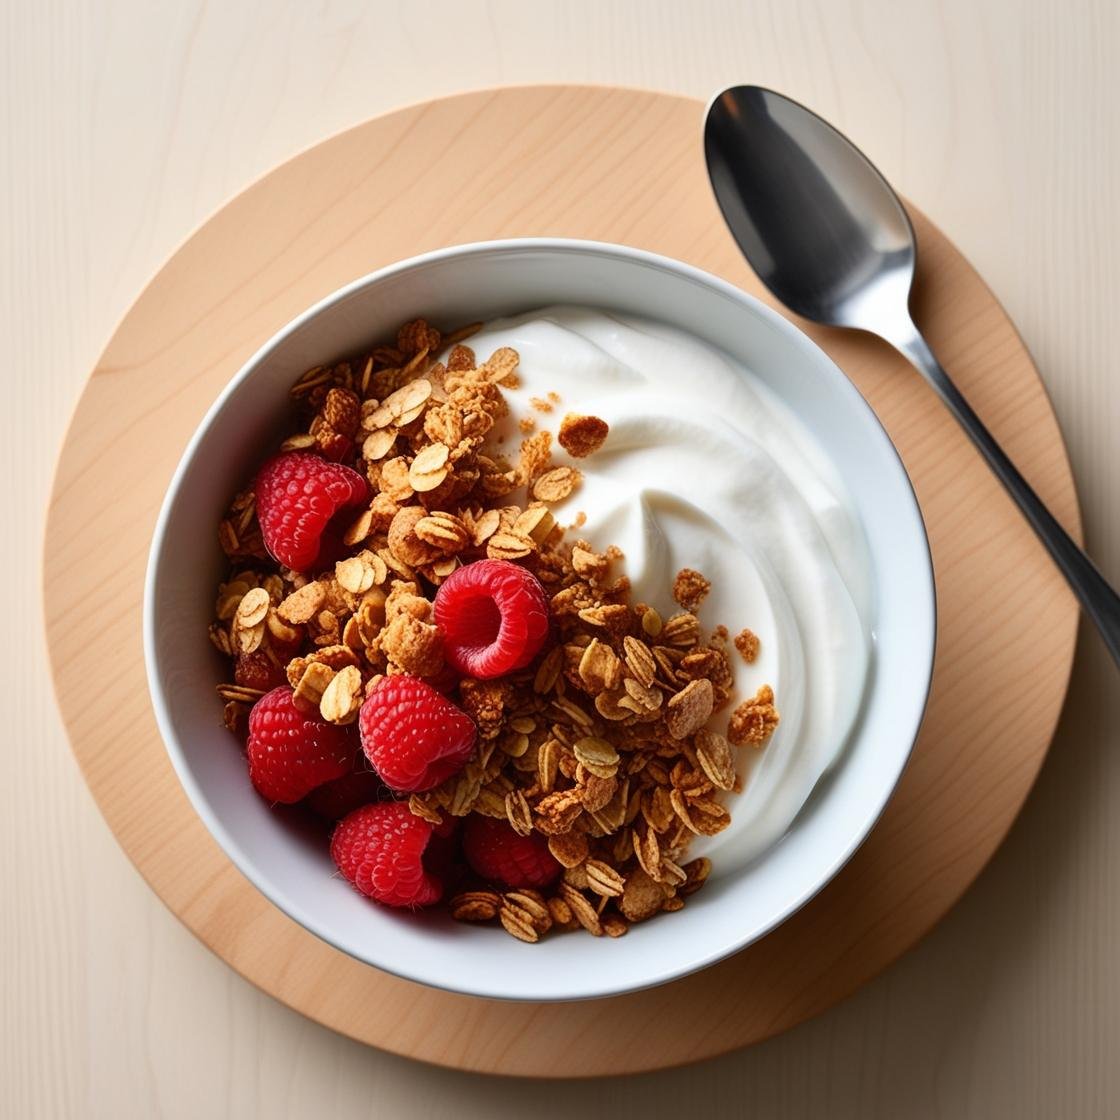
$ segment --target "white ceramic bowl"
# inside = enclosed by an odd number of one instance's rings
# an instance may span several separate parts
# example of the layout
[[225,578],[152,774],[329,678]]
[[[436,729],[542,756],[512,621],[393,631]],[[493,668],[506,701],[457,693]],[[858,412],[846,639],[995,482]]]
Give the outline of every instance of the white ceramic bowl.
[[[731,285],[678,262],[628,248],[565,240],[523,240],[452,247],[399,263],[350,284],[301,315],[269,341],[234,378],[197,429],[171,484],[152,543],[145,598],[145,643],[150,686],[158,722],[173,764],[199,815],[238,868],[283,911],[334,946],[376,967],[429,985],[490,998],[561,1000],[606,996],[658,984],[711,964],[751,943],[789,916],[831,879],[866,836],[892,793],[909,756],[925,708],[936,634],[933,582],[926,535],[912,489],[892,444],[859,393],[825,354],[791,324]],[[441,323],[485,319],[555,303],[591,305],[654,318],[691,332],[745,364],[793,408],[835,463],[864,525],[873,566],[873,663],[863,714],[840,765],[824,779],[783,840],[742,871],[720,875],[718,863],[706,888],[673,917],[636,926],[621,940],[562,935],[529,947],[492,928],[455,923],[440,913],[410,914],[379,908],[334,875],[325,840],[290,815],[273,811],[250,787],[242,754],[221,724],[214,686],[225,674],[205,635],[223,562],[213,532],[232,490],[248,477],[283,428],[289,386],[307,367],[355,352],[407,319],[427,313]]]

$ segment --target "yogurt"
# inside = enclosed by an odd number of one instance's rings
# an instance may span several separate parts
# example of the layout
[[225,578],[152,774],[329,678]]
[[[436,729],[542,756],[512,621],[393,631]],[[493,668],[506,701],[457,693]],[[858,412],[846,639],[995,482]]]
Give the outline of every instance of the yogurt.
[[[490,323],[469,341],[481,358],[505,345],[520,353],[520,388],[505,391],[512,413],[496,434],[515,459],[519,419],[529,415],[554,433],[565,411],[601,416],[611,427],[603,448],[578,464],[584,483],[553,512],[564,525],[587,515],[577,534],[601,550],[614,543],[622,549],[635,600],[650,603],[666,617],[677,609],[669,591],[680,568],[696,568],[713,583],[698,613],[705,628],[725,625],[733,636],[747,626],[761,639],[758,657],[750,666],[731,648],[737,690],[731,705],[713,716],[711,728],[724,732],[731,709],[765,683],[772,685],[781,719],[777,730],[763,749],[737,748],[743,792],[728,799],[732,825],[713,838],[698,837],[689,854],[716,856],[719,872],[744,865],[780,839],[827,770],[839,760],[860,710],[870,662],[869,562],[863,533],[835,470],[797,418],[757,377],[724,354],[681,331],[655,322],[579,307],[553,307]],[[551,391],[561,396],[551,416],[535,410],[531,398],[546,399]],[[556,448],[556,463],[570,461]]]

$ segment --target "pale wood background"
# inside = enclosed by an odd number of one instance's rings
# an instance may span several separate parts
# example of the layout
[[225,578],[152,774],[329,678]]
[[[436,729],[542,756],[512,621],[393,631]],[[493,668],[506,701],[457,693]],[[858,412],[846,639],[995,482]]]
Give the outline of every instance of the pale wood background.
[[458,1117],[677,1114],[860,1117],[1108,1117],[1120,1110],[1120,863],[1114,855],[1120,836],[1120,688],[1097,640],[1083,635],[1068,708],[1037,788],[1007,844],[966,900],[924,944],[847,1004],[769,1044],[697,1067],[615,1082],[534,1084],[452,1074],[391,1058],[330,1034],[256,992],[194,941],[145,887],[108,834],[68,754],[44,667],[37,592],[42,513],[55,451],[85,372],[144,281],[192,227],[257,174],[331,132],[401,103],[495,82],[602,81],[666,88],[702,97],[730,81],[755,80],[798,95],[854,135],[893,180],[958,242],[1003,300],[1043,370],[1070,444],[1090,545],[1108,575],[1120,580],[1120,534],[1113,504],[1120,465],[1120,389],[1113,373],[1120,227],[1114,204],[1120,161],[1114,56],[1120,41],[1120,11],[1108,0],[755,3],[677,2],[307,3],[50,3],[4,2],[0,292],[10,423],[0,462],[15,520],[1,533],[15,636],[4,651],[6,775],[0,786],[0,1033],[0,1115],[15,1117]]

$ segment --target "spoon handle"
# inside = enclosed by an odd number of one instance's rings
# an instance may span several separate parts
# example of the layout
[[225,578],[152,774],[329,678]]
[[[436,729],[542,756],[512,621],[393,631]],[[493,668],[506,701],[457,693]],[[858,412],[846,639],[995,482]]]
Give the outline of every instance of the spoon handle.
[[1016,502],[1064,575],[1085,611],[1097,627],[1115,662],[1120,666],[1120,598],[1084,552],[1060,525],[995,440],[939,363],[916,327],[911,324],[912,335],[891,341],[925,377],[970,437],[993,471]]

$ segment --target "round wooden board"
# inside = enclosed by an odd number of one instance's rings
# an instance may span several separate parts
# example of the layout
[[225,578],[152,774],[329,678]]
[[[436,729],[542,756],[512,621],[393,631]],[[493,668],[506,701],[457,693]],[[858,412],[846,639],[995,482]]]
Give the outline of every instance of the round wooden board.
[[[1071,667],[1078,613],[1073,599],[1014,508],[922,381],[887,347],[867,337],[808,328],[868,397],[903,455],[927,521],[937,575],[939,642],[930,706],[914,757],[884,817],[854,859],[817,898],[767,938],[725,963],[667,986],[611,1000],[559,1005],[499,1003],[446,994],[385,975],[334,950],[276,910],[235,870],[192,811],[169,765],[148,700],[141,646],[141,587],[152,528],[169,478],[191,432],[224,384],[263,341],[294,315],[346,281],[397,259],[450,243],[523,235],[574,236],[627,243],[681,258],[759,294],[714,205],[700,158],[700,103],[654,92],[561,86],[477,92],[414,106],[365,123],[298,156],[238,196],[194,234],[150,283],[113,336],[83,393],[62,451],[49,512],[45,554],[46,624],[59,702],[84,775],[114,834],[154,890],[203,942],[257,986],[324,1025],[386,1050],[462,1069],[537,1076],[602,1075],[653,1069],[709,1057],[762,1039],[835,1005],[915,943],[963,893],[1000,843],[1038,772],[1059,714]],[[916,214],[921,266],[915,313],[945,365],[1045,500],[1075,535],[1080,531],[1075,492],[1061,436],[1037,372],[1007,316],[964,259],[929,222]]]

